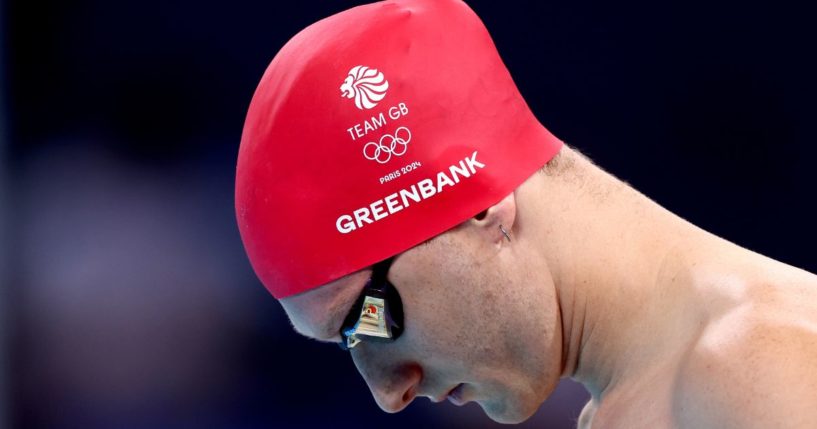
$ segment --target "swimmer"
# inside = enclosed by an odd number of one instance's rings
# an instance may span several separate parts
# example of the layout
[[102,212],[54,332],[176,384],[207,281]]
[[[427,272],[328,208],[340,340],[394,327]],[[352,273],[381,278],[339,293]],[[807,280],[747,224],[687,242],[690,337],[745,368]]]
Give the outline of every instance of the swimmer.
[[[353,8],[313,24],[291,39],[272,60],[250,104],[239,151],[236,181],[236,216],[246,252],[261,282],[280,301],[295,329],[303,335],[347,349],[380,408],[397,413],[418,397],[463,404],[474,401],[495,421],[513,424],[528,419],[566,376],[583,384],[592,395],[578,422],[580,428],[817,428],[817,276],[733,244],[682,219],[607,172],[553,135],[535,118],[518,91],[479,18],[460,0],[391,0]],[[355,134],[348,131],[374,118],[385,118]],[[408,174],[380,180],[408,165],[418,166]],[[397,106],[404,114],[388,115]]]

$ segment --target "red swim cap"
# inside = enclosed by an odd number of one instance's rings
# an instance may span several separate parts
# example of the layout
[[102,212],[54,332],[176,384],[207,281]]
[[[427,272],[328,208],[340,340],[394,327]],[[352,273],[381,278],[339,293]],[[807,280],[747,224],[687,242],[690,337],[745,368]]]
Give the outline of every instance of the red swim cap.
[[504,198],[558,152],[562,144],[536,120],[515,86],[481,20],[460,0],[391,0],[353,8],[313,24],[292,38],[277,54],[261,79],[248,111],[238,156],[236,186],[236,213],[243,242],[256,273],[271,293],[279,299],[314,288],[404,251],[467,220]]

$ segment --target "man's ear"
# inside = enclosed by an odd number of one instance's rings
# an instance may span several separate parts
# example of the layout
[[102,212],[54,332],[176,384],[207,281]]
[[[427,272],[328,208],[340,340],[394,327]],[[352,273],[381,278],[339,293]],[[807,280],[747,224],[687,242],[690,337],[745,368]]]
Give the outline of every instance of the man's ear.
[[516,212],[516,205],[514,192],[512,192],[499,202],[481,212],[468,221],[469,225],[474,228],[488,240],[492,243],[500,245],[504,241],[509,241],[513,235],[512,232],[515,222]]

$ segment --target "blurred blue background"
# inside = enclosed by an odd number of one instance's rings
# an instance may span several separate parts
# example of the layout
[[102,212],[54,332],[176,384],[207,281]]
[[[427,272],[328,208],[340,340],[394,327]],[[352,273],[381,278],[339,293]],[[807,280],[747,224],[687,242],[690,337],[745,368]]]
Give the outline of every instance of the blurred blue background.
[[[256,279],[243,252],[233,215],[234,168],[244,115],[258,79],[278,49],[304,26],[362,1],[224,2],[177,0],[78,0],[73,2],[0,0],[0,232],[1,332],[3,339],[0,428],[333,428],[369,426],[399,428],[496,428],[474,404],[461,408],[418,400],[402,413],[389,416],[378,409],[348,356],[336,347],[300,339],[291,330],[281,308]],[[779,2],[612,2],[599,0],[564,2],[474,0],[468,2],[485,21],[516,81],[535,113],[554,133],[639,190],[694,223],[745,247],[815,272],[815,256],[815,144],[815,29],[808,5]],[[571,428],[588,394],[568,380],[523,428]]]

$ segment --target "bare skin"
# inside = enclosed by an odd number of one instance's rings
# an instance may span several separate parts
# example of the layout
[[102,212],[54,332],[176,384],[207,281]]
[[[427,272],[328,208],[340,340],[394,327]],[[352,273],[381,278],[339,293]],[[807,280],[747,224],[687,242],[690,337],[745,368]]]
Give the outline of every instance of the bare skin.
[[[558,173],[536,173],[509,196],[475,218],[421,246],[399,255],[388,275],[404,299],[406,334],[392,344],[361,344],[350,353],[379,405],[388,412],[400,411],[416,396],[479,403],[490,417],[501,422],[519,422],[529,417],[554,389],[560,377],[570,377],[582,383],[593,395],[579,420],[579,427],[608,428],[817,428],[817,276],[736,246],[677,217],[567,148],[560,153]],[[368,278],[367,269],[310,291],[281,301],[296,330],[312,338],[337,342],[340,324]],[[499,231],[499,224],[511,232],[511,242]]]

